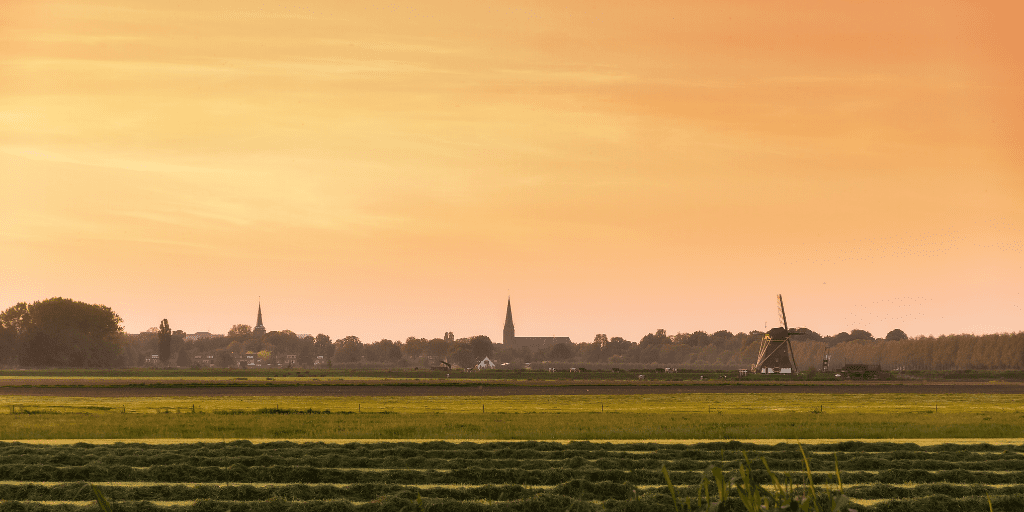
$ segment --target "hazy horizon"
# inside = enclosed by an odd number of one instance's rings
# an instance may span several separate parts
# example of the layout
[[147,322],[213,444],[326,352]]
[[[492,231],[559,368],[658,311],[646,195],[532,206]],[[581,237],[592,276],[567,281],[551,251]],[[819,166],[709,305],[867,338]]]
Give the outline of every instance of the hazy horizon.
[[[427,333],[423,334],[411,333],[399,336],[385,336],[373,338],[366,338],[353,332],[335,333],[298,329],[287,326],[275,326],[267,327],[267,321],[264,317],[264,325],[268,331],[290,331],[298,334],[315,336],[319,334],[328,334],[333,341],[355,334],[363,343],[371,343],[384,339],[395,341],[404,341],[410,337],[431,339],[436,338],[443,338],[444,333]],[[788,321],[790,329],[807,328],[823,336],[831,336],[856,329],[867,330],[876,338],[883,338],[890,331],[897,329],[903,330],[909,337],[969,334],[983,335],[990,334],[1004,334],[1020,332],[1024,330],[981,332],[970,333],[962,332],[927,333],[911,333],[897,326],[883,331],[872,331],[856,327],[842,331],[831,332],[818,330],[809,325],[799,324]],[[738,330],[713,328],[695,329],[687,331],[674,331],[666,329],[668,335],[701,331],[711,334],[720,330],[727,330],[734,334],[747,333],[754,331],[764,332],[778,325],[777,308],[771,321],[766,321],[762,326]],[[596,334],[605,334],[608,338],[621,337],[629,341],[638,342],[645,335],[654,333],[663,327],[659,327],[646,330],[633,336],[616,333],[596,333],[585,338],[572,338],[573,343],[591,343]],[[172,330],[182,330],[188,334],[207,332],[214,335],[226,335],[231,327],[241,324],[253,328],[256,324],[255,315],[252,321],[241,321],[226,325],[220,330],[201,329],[195,330],[185,330],[171,325]],[[501,329],[499,328],[497,334],[482,332],[454,332],[456,338],[467,338],[478,335],[488,335],[494,343],[502,343]],[[519,326],[521,320],[515,319],[517,336],[562,336],[556,333],[539,333],[525,332]],[[158,325],[137,331],[125,329],[126,333],[133,334],[158,329]],[[126,319],[123,325],[130,325]],[[518,317],[514,310],[513,317]],[[790,313],[786,313],[789,320]]]
[[0,6],[0,226],[0,308],[57,296],[109,306],[125,320],[126,332],[141,332],[168,318],[172,329],[225,333],[235,323],[254,325],[258,300],[268,329],[364,339],[485,335],[500,343],[507,296],[511,296],[517,335],[568,336],[580,344],[601,333],[637,341],[647,332],[748,331],[777,325],[775,295],[784,295],[789,323],[826,335],[861,328],[879,336],[899,327],[910,336],[1024,331],[1024,38],[1017,27],[1024,7],[997,2],[860,2],[852,4],[723,2],[707,5],[519,2],[501,5],[451,1],[256,4],[231,0],[133,3],[101,0],[50,3],[16,0]]

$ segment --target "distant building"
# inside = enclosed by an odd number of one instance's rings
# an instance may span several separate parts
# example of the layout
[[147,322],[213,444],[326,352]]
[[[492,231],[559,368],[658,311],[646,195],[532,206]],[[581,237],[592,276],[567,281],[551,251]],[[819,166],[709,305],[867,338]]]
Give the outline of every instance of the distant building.
[[545,348],[552,346],[559,343],[564,343],[568,344],[572,343],[570,337],[519,337],[515,336],[515,329],[511,309],[510,298],[509,298],[503,332],[503,346],[514,348],[528,348],[532,349]]
[[214,355],[195,355],[194,358],[193,364],[197,366],[206,367],[214,367]]
[[261,303],[258,306],[258,313],[256,325],[253,330],[253,335],[266,335],[266,329],[263,324],[261,307]]
[[218,337],[223,337],[223,335],[216,335],[209,332],[198,332],[194,333],[185,335],[185,341],[191,342],[203,339],[206,339]]

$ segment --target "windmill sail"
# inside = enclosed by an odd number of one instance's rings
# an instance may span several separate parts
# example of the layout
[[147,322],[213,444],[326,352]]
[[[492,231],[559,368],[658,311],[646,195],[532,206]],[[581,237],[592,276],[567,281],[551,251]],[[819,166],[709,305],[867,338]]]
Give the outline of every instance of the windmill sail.
[[778,294],[777,297],[778,302],[779,320],[783,327],[788,331],[788,325],[786,319],[784,308],[783,301],[781,294]]

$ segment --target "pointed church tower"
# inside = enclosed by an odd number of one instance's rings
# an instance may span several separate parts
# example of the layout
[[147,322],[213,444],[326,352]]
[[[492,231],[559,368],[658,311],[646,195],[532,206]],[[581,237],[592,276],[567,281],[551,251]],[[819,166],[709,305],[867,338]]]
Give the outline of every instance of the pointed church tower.
[[255,327],[252,332],[256,335],[262,335],[266,334],[266,330],[263,324],[261,306],[259,303],[258,307],[258,311],[257,322]]
[[503,345],[510,346],[515,343],[515,330],[511,310],[510,297],[509,297],[503,333]]

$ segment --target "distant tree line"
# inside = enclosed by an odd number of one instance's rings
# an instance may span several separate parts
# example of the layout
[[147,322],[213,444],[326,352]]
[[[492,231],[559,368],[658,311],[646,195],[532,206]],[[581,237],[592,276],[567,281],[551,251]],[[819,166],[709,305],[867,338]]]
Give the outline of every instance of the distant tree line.
[[[858,329],[826,337],[803,327],[791,338],[797,366],[801,370],[820,369],[827,349],[830,358],[829,369],[834,370],[849,364],[877,364],[886,370],[898,369],[915,370],[1024,369],[1024,332],[981,335],[960,334],[909,338],[901,329],[894,329],[883,338],[876,338],[869,332]],[[602,333],[596,336],[594,342],[576,345],[571,361],[585,363],[638,364],[687,368],[739,369],[749,367],[756,359],[764,333],[760,331],[733,334],[728,331],[680,333],[670,336],[662,329],[643,337],[638,344],[618,338],[607,339]]]
[[330,336],[323,334],[301,337],[289,330],[272,331],[262,335],[254,333],[251,326],[243,324],[232,326],[227,335],[186,341],[184,333],[176,331],[168,335],[169,328],[162,323],[160,327],[138,335],[129,335],[133,366],[144,364],[147,354],[158,354],[160,361],[173,361],[172,366],[191,366],[196,364],[196,355],[203,359],[212,355],[214,367],[236,367],[250,355],[263,366],[305,368],[322,367],[404,367],[440,365],[443,360],[462,367],[472,366],[484,358],[494,355],[495,346],[488,337],[481,335],[458,339],[450,332],[439,338],[432,339],[409,337],[404,342],[383,339],[367,344],[355,336],[348,336],[332,341]]
[[[857,339],[844,341],[827,347],[830,355],[830,370],[838,369],[847,364],[879,364],[883,370],[901,369],[908,370],[989,370],[1005,369],[1018,370],[1024,369],[1024,332],[980,335],[963,334],[894,339]],[[794,350],[800,369],[819,368],[828,342],[806,340],[793,342]]]
[[[250,326],[238,323],[224,336],[188,340],[184,331],[172,330],[167,319],[143,334],[125,335],[121,318],[108,307],[59,298],[18,304],[0,314],[0,367],[131,367],[152,364],[156,354],[157,366],[188,367],[212,359],[214,367],[236,367],[250,356],[266,365],[302,367],[440,367],[445,363],[468,368],[486,357],[519,370],[526,363],[552,363],[594,367],[637,366],[722,369],[747,368],[755,361],[764,332],[732,333],[723,329],[710,334],[700,331],[670,335],[662,328],[646,335],[637,342],[598,333],[590,343],[563,343],[533,349],[506,347],[480,335],[457,339],[451,331],[436,339],[410,337],[403,341],[386,339],[365,343],[354,335],[333,340],[326,334],[301,337],[287,330],[255,334]],[[997,369],[1024,369],[1024,332],[982,335],[951,335],[909,338],[901,329],[892,330],[883,338],[875,338],[870,332],[855,329],[826,337],[803,327],[791,338],[798,369],[820,368],[826,349],[831,356],[830,370],[854,363],[881,365],[883,369],[934,370]]]

